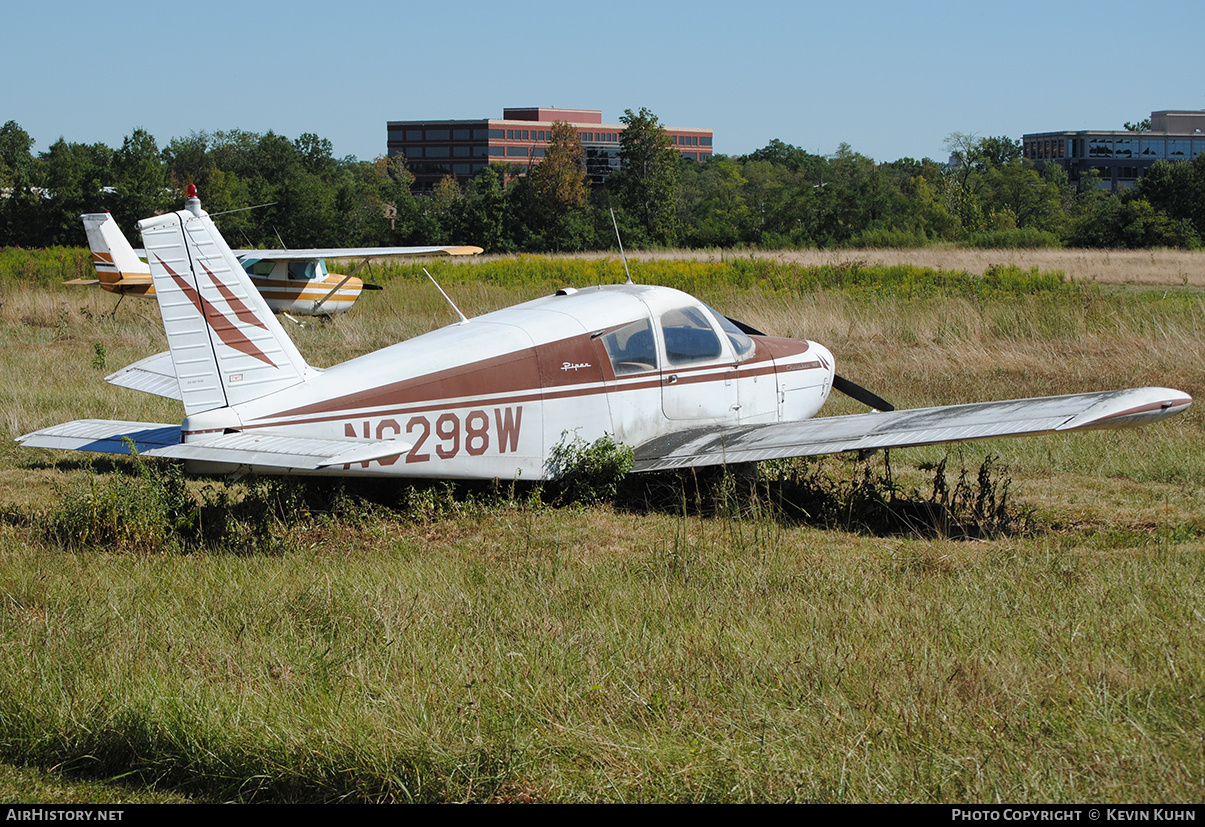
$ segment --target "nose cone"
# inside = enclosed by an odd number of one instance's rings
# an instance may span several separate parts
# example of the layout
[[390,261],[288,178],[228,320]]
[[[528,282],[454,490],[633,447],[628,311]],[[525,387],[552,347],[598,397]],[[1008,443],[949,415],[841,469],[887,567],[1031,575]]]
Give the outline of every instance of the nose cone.
[[835,374],[835,358],[829,349],[818,343],[809,341],[809,353],[821,362],[821,364],[827,372],[827,377],[824,382],[824,398],[826,399],[832,386],[833,378]]

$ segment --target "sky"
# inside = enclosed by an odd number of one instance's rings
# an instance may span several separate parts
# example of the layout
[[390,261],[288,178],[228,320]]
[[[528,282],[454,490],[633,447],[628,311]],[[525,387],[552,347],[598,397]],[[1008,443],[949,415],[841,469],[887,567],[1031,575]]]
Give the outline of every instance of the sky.
[[913,2],[777,0],[610,0],[594,4],[560,0],[470,0],[294,2],[126,2],[1,0],[0,26],[8,35],[0,55],[0,122],[16,121],[44,152],[56,139],[115,147],[138,126],[147,129],[162,148],[172,137],[234,129],[296,137],[308,131],[331,140],[336,157],[372,158],[385,154],[388,120],[501,117],[504,106],[601,109],[604,123],[617,123],[625,109],[648,108],[666,126],[711,128],[716,152],[740,156],[776,139],[829,156],[843,143],[881,163],[904,157],[946,159],[950,133],[1019,138],[1028,132],[1074,129],[1117,129],[1161,109],[1205,109],[1205,77],[1200,50],[1205,4],[1202,0],[1014,2],[923,0]]

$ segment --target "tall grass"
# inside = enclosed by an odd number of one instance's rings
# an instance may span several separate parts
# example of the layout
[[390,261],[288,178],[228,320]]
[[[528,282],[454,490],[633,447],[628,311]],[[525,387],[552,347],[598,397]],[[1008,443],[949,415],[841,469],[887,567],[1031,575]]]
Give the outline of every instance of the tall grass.
[[[56,287],[8,290],[0,317],[0,411],[0,679],[0,759],[220,801],[1197,801],[1205,794],[1205,764],[1200,741],[1205,683],[1204,441],[1199,409],[1151,428],[891,452],[891,470],[899,487],[929,493],[938,464],[975,469],[989,452],[1011,467],[1008,500],[1032,511],[1036,530],[963,541],[896,529],[821,530],[766,508],[677,508],[551,507],[524,495],[456,496],[447,487],[344,489],[342,493],[189,481],[176,499],[192,506],[160,514],[180,539],[160,542],[46,531],[53,514],[74,514],[71,525],[122,525],[118,503],[161,495],[131,463],[16,449],[9,439],[30,429],[86,416],[178,422],[179,404],[104,385],[103,373],[165,348],[154,304],[125,301],[114,318],[111,295]],[[833,348],[840,371],[904,407],[1155,383],[1205,395],[1205,307],[1192,289],[1089,288],[1028,266],[951,272],[859,263],[853,261],[763,263],[746,255],[714,262],[649,261],[636,280],[679,285],[772,335],[808,336]],[[325,366],[455,319],[422,274],[400,267],[374,275],[387,289],[365,297],[350,314],[289,329],[310,361]],[[619,261],[503,260],[432,269],[463,310],[474,315],[570,284],[623,281]],[[227,525],[219,537],[191,534],[193,507],[226,505]],[[835,458],[826,465],[841,486],[857,486],[861,467]],[[826,411],[855,412],[857,404],[834,399]]]
[[22,285],[54,286],[64,281],[80,278],[90,279],[97,278],[87,249],[57,247],[42,249],[30,249],[7,247],[0,247],[0,288],[9,289]]

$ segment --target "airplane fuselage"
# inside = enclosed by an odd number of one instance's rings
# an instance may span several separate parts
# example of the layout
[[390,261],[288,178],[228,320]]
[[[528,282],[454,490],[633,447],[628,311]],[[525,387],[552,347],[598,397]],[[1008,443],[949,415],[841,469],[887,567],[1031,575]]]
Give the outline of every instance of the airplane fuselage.
[[[225,431],[328,438],[397,439],[411,446],[399,455],[329,469],[326,473],[453,478],[546,478],[551,447],[577,438],[589,443],[607,433],[623,444],[636,445],[685,427],[757,424],[808,419],[822,407],[832,385],[833,357],[818,343],[741,334],[695,298],[670,288],[615,285],[568,291],[455,324],[335,366],[301,384],[246,403],[190,416],[183,423],[183,441],[203,440]],[[230,470],[199,463],[196,470]]]

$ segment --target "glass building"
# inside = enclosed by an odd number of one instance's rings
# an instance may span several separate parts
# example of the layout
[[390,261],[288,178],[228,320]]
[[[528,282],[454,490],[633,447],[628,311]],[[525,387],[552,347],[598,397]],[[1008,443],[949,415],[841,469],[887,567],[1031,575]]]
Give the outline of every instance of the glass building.
[[1071,181],[1079,181],[1087,170],[1096,169],[1100,174],[1101,185],[1115,191],[1133,185],[1156,160],[1172,161],[1191,160],[1205,152],[1205,110],[1165,110],[1152,112],[1150,131],[1067,131],[1024,134],[1022,143],[1024,156],[1040,167],[1048,163],[1057,163],[1067,169]]

